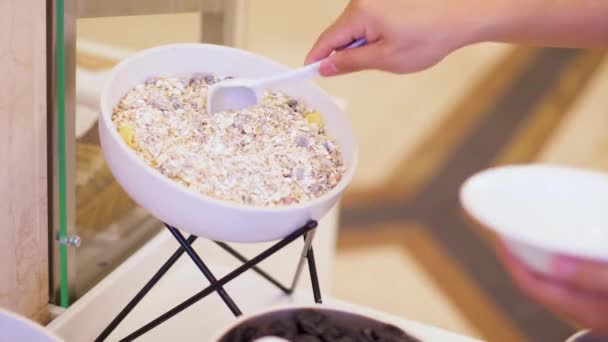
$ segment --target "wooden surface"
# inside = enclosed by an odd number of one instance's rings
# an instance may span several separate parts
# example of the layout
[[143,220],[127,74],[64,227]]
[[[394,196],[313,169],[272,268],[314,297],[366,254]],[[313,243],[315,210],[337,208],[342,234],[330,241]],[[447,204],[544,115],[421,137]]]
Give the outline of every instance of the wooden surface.
[[37,320],[44,320],[48,297],[48,258],[47,177],[47,147],[46,48],[46,0],[1,0],[0,6],[0,105],[0,306]]
[[605,58],[602,64],[595,73],[581,96],[543,149],[538,159],[543,162],[562,164],[570,166],[593,169],[603,171],[608,171],[608,135],[606,131],[608,127],[608,117],[606,113],[608,106],[608,99],[606,92],[608,81],[608,58]]

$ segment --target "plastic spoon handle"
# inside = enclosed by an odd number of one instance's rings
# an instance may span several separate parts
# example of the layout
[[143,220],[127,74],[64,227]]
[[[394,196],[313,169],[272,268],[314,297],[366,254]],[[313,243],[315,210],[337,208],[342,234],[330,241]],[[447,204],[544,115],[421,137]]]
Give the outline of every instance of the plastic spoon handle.
[[[264,79],[256,82],[255,87],[258,88],[265,87],[272,84],[278,84],[282,82],[287,81],[295,83],[312,79],[319,76],[319,68],[323,60],[316,62],[297,69]],[[364,46],[367,42],[365,38],[361,38],[356,40],[347,46],[336,49],[336,51]]]

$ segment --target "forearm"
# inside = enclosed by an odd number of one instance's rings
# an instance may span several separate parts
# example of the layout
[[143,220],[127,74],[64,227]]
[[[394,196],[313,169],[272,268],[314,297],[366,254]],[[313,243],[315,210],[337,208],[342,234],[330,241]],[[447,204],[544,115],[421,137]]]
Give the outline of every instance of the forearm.
[[482,16],[478,19],[479,25],[473,35],[473,41],[496,41],[548,46],[565,47],[608,47],[608,0],[500,0],[496,1],[475,1],[483,8],[480,12]]
[[[608,0],[462,0],[454,1],[412,0],[352,0],[336,22],[324,31],[307,56],[306,63],[317,61],[329,56],[321,65],[320,73],[325,76],[331,76],[369,69],[374,69],[404,74],[423,70],[436,64],[453,51],[470,44],[491,41],[543,46],[591,48],[600,47],[608,48]],[[360,48],[341,51],[330,55],[333,50],[364,36],[370,44]]]

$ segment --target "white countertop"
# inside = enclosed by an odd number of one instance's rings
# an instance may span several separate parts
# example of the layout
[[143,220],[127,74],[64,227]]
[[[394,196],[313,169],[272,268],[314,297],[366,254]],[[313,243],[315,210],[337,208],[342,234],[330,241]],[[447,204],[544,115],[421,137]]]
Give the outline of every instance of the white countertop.
[[[143,285],[160,266],[176,246],[169,235],[163,232],[151,241],[99,284],[46,327],[67,341],[92,341]],[[120,325],[106,341],[117,341],[197,292],[208,285],[207,281],[185,254]],[[235,319],[216,293],[210,295],[141,337],[138,341],[207,341],[219,331],[224,329]],[[250,271],[245,273],[224,287],[245,314],[252,313],[272,307],[290,304],[314,304],[307,273],[302,273],[300,290],[292,296],[286,296],[278,289],[256,274]],[[407,320],[331,298],[327,294],[323,296],[324,305],[340,308],[351,308],[358,312],[399,326],[412,335],[426,341],[474,341],[473,339],[419,323]],[[236,264],[228,266],[216,261],[209,261],[208,265],[218,279],[232,270]],[[286,259],[286,256],[274,256],[275,260],[261,264],[261,268],[277,271],[271,264],[278,259]],[[202,243],[195,248],[204,260],[209,244]],[[285,272],[278,277],[288,286],[290,278],[285,276]],[[283,260],[288,265],[292,263],[295,272],[296,260]]]

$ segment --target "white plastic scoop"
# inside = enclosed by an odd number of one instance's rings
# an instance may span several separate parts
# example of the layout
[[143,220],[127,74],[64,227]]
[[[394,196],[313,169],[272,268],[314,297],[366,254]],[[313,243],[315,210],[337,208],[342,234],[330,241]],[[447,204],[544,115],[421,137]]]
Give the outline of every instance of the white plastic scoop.
[[[257,104],[263,95],[263,90],[281,83],[294,83],[309,80],[319,76],[319,68],[322,60],[291,71],[261,79],[229,79],[214,84],[209,88],[207,96],[207,107],[210,113],[214,113],[229,110],[239,110]],[[360,47],[368,42],[364,39],[358,39],[347,46],[336,50]]]

